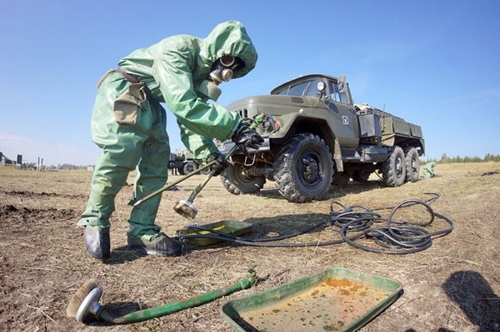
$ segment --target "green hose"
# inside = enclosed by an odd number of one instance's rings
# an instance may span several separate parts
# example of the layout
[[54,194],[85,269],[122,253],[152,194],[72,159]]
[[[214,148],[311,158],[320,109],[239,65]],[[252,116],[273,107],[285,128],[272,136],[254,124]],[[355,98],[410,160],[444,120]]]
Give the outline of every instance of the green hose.
[[249,288],[255,283],[256,277],[255,272],[249,274],[246,278],[239,281],[234,285],[224,288],[208,292],[181,302],[176,302],[167,304],[130,313],[120,317],[115,317],[103,307],[95,314],[104,321],[114,324],[125,324],[139,322],[160,317],[189,308],[195,307],[212,301],[235,292]]

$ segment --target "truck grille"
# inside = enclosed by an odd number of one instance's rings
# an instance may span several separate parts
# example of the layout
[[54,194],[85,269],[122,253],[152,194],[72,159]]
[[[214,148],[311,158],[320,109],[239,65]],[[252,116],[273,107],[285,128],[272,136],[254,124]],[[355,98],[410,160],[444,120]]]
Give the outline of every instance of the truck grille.
[[246,109],[241,109],[236,112],[243,118],[249,118],[248,110],[245,108]]

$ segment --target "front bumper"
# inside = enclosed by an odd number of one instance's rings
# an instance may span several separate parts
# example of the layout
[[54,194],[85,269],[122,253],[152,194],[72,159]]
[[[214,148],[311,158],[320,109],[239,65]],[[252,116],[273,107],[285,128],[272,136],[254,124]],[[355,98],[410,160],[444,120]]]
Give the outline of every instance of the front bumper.
[[[233,148],[235,144],[232,140],[227,140],[223,142],[218,142],[216,145],[220,152],[225,156],[229,153],[229,151]],[[254,149],[250,148],[248,149],[249,153],[253,154],[259,152],[266,152],[270,150],[270,140],[268,136],[262,136],[264,140],[264,142],[260,145],[258,149]],[[236,152],[233,154],[243,154],[240,152]]]

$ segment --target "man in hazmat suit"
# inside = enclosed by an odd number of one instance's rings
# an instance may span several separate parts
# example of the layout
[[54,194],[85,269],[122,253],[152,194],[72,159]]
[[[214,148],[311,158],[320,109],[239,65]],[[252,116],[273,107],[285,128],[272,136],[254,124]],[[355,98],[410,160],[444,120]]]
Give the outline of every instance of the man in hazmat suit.
[[434,167],[438,164],[435,162],[430,162],[425,165],[423,170],[423,174],[425,178],[431,178],[435,176],[435,174]]
[[[163,187],[167,180],[170,151],[169,140],[166,130],[166,113],[160,103],[165,103],[175,116],[181,133],[181,139],[186,148],[192,151],[196,160],[203,161],[217,160],[213,167],[215,176],[220,174],[228,164],[213,142],[213,137],[220,140],[231,139],[245,152],[246,147],[257,148],[263,141],[262,137],[235,112],[231,112],[208,99],[216,101],[220,94],[219,83],[244,76],[255,67],[258,55],[255,48],[243,25],[235,20],[218,24],[206,38],[183,35],[168,37],[147,48],[136,50],[119,61],[118,68],[108,71],[99,82],[91,122],[92,139],[103,151],[96,163],[91,183],[91,190],[86,208],[77,224],[84,228],[84,245],[92,258],[104,260],[110,257],[110,217],[115,208],[114,201],[117,194],[125,184],[130,171],[135,169],[134,198],[139,199]],[[162,232],[155,222],[162,195],[158,195],[131,209],[127,239],[129,248],[143,254],[162,256],[178,255],[182,246]]]

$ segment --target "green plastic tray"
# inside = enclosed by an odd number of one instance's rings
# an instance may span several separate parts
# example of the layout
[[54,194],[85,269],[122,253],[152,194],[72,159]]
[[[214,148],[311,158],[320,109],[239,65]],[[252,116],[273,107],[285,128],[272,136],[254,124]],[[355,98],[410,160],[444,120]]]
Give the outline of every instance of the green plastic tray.
[[[218,231],[228,235],[239,236],[250,232],[252,228],[252,224],[244,222],[236,221],[221,221],[213,223],[205,224],[200,224],[202,227]],[[200,237],[188,238],[186,240],[188,243],[200,246],[206,246],[215,244],[222,241],[218,239],[209,238],[205,238],[201,237],[201,236],[206,235],[211,233],[207,231],[194,228],[187,228],[176,231],[180,236],[184,235],[195,236],[200,234]]]
[[394,302],[402,291],[401,285],[396,281],[379,276],[339,268],[328,270],[316,276],[302,278],[266,291],[224,303],[221,309],[222,316],[228,321],[235,331],[305,331],[309,332],[318,331],[355,331],[366,324]]

